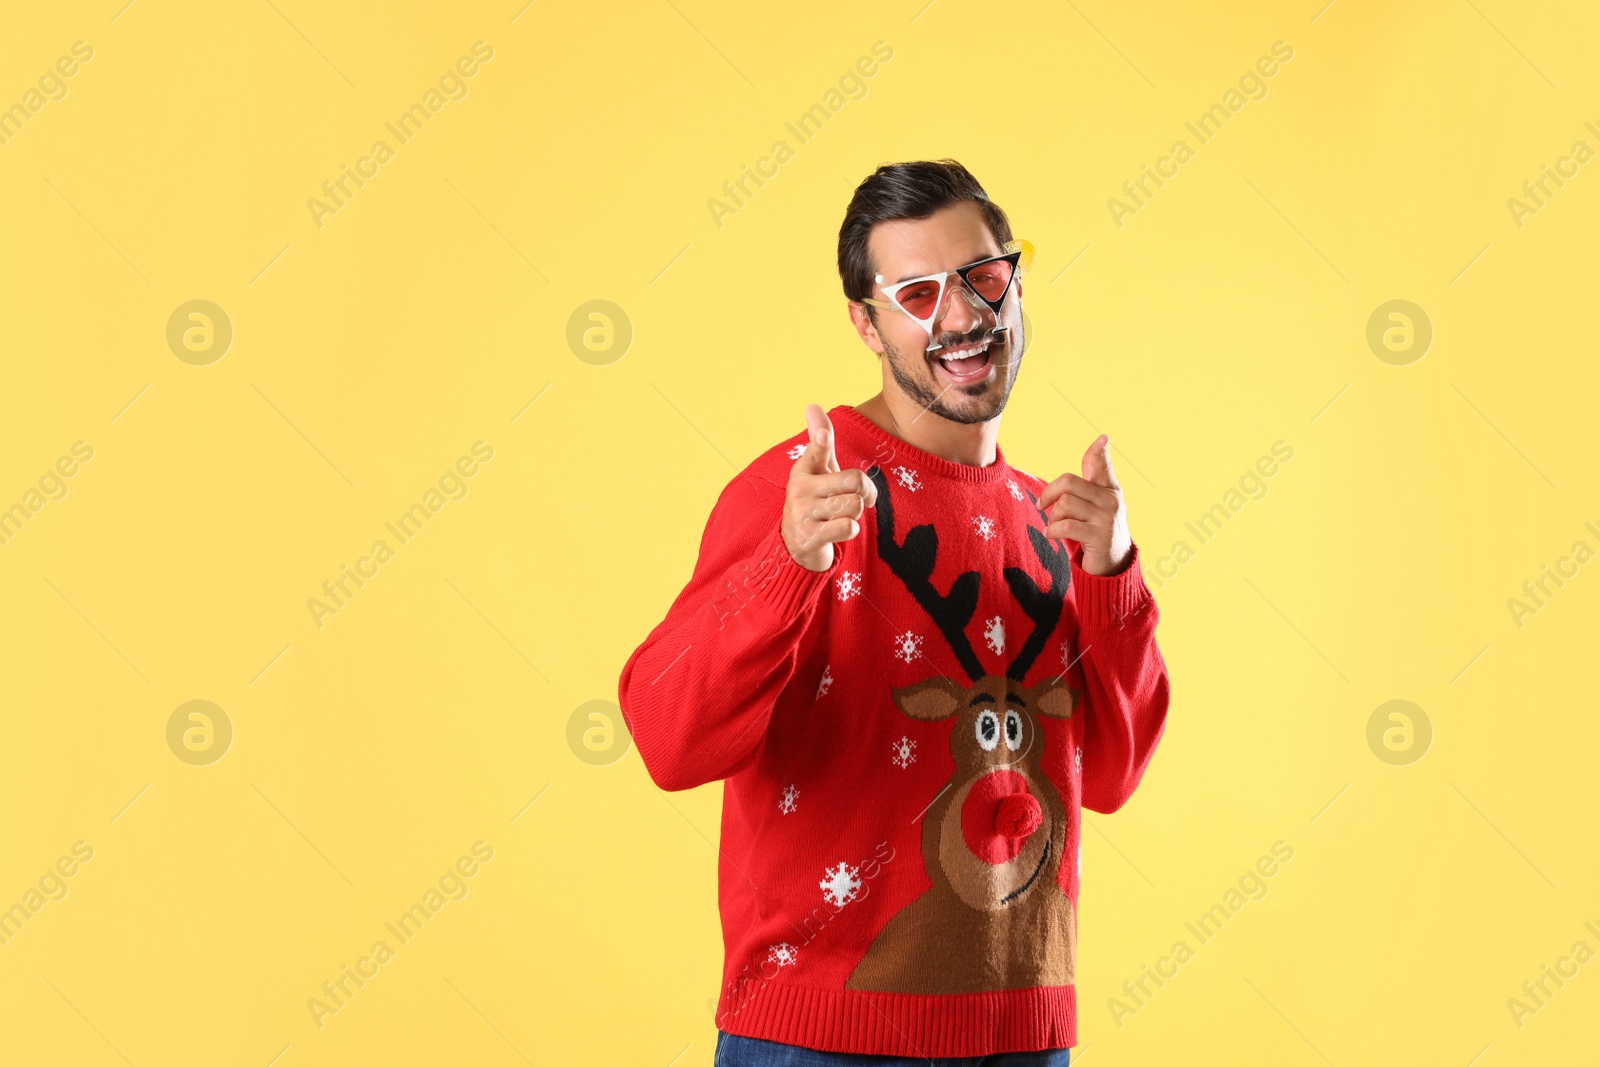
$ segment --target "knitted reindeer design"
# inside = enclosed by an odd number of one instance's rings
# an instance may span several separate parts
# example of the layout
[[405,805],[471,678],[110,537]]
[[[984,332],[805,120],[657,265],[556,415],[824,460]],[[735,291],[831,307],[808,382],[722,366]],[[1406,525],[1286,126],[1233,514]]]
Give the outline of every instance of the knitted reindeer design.
[[1059,623],[1070,578],[1069,554],[1030,524],[1027,530],[1033,549],[1051,578],[1043,589],[1020,567],[1004,568],[1005,581],[1034,628],[1002,675],[986,674],[964,631],[978,608],[979,572],[961,573],[942,595],[931,584],[939,539],[933,524],[915,526],[897,543],[889,482],[876,466],[868,472],[877,486],[877,547],[880,557],[934,621],[972,683],[964,686],[940,673],[892,692],[898,709],[924,722],[955,718],[950,737],[955,773],[923,815],[921,850],[932,887],[889,919],[845,984],[848,989],[919,994],[947,994],[1070,984],[1075,980],[1076,910],[1056,880],[1066,845],[1067,813],[1058,791],[1041,768],[1045,742],[1039,716],[1068,719],[1082,696],[1057,676],[1025,688],[1021,683]]

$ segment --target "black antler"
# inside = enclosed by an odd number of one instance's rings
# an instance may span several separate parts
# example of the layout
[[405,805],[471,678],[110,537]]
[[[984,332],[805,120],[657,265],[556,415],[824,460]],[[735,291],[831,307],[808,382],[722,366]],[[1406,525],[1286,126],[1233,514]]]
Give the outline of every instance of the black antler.
[[[1023,568],[1010,567],[1004,568],[1004,576],[1010,589],[1024,611],[1034,623],[1033,631],[1006,670],[1007,676],[1018,681],[1022,680],[1039,655],[1060,619],[1066,592],[1070,583],[1070,556],[1066,547],[1057,547],[1041,530],[1029,524],[1027,532],[1036,554],[1050,576],[1048,588],[1042,589]],[[1038,500],[1031,491],[1025,490],[1038,511]],[[1048,527],[1049,518],[1042,510],[1038,512]]]
[[894,511],[887,478],[875,464],[867,473],[877,486],[876,518],[878,533],[878,554],[890,570],[900,578],[917,602],[936,623],[960,664],[975,683],[986,674],[964,631],[976,613],[980,574],[975,571],[966,571],[955,578],[947,595],[937,594],[930,580],[937,556],[939,535],[932,524],[919,525],[907,531],[903,544],[896,542],[894,532]]

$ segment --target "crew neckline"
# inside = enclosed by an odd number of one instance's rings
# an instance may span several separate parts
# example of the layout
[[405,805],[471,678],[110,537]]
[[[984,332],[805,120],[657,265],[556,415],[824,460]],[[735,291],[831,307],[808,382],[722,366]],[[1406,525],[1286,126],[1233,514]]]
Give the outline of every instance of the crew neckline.
[[997,439],[995,461],[990,465],[980,466],[956,462],[925,451],[889,433],[850,405],[842,404],[829,411],[830,417],[842,417],[853,426],[873,441],[885,444],[895,453],[924,472],[959,481],[980,484],[991,484],[1006,480],[1011,470]]

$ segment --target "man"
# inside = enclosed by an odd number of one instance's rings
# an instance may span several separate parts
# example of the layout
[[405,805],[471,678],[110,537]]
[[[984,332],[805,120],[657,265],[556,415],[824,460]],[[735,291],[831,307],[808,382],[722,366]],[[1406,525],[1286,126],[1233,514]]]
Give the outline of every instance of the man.
[[1137,786],[1164,728],[1170,685],[1154,636],[1158,613],[1140,572],[1105,434],[1090,444],[1080,469],[1047,483],[1008,464],[998,443],[999,420],[1023,361],[1022,274],[1033,252],[964,166],[949,160],[882,166],[856,189],[839,235],[838,264],[853,327],[882,363],[883,391],[856,407],[806,408],[807,430],[765,452],[724,488],[707,523],[692,578],[621,672],[618,703],[652,781],[670,791],[725,779],[718,888],[726,957],[717,1015],[719,1065],[968,1062],[1065,1065],[1076,1038],[1075,966],[1081,808],[1113,813]]

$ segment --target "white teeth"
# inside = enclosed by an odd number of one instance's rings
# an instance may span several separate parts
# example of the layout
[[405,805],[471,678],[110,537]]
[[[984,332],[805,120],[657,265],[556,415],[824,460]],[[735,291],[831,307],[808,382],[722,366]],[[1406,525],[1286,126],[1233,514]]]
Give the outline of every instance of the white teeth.
[[989,342],[982,342],[977,345],[941,352],[938,358],[943,361],[964,358],[979,355],[987,351]]

